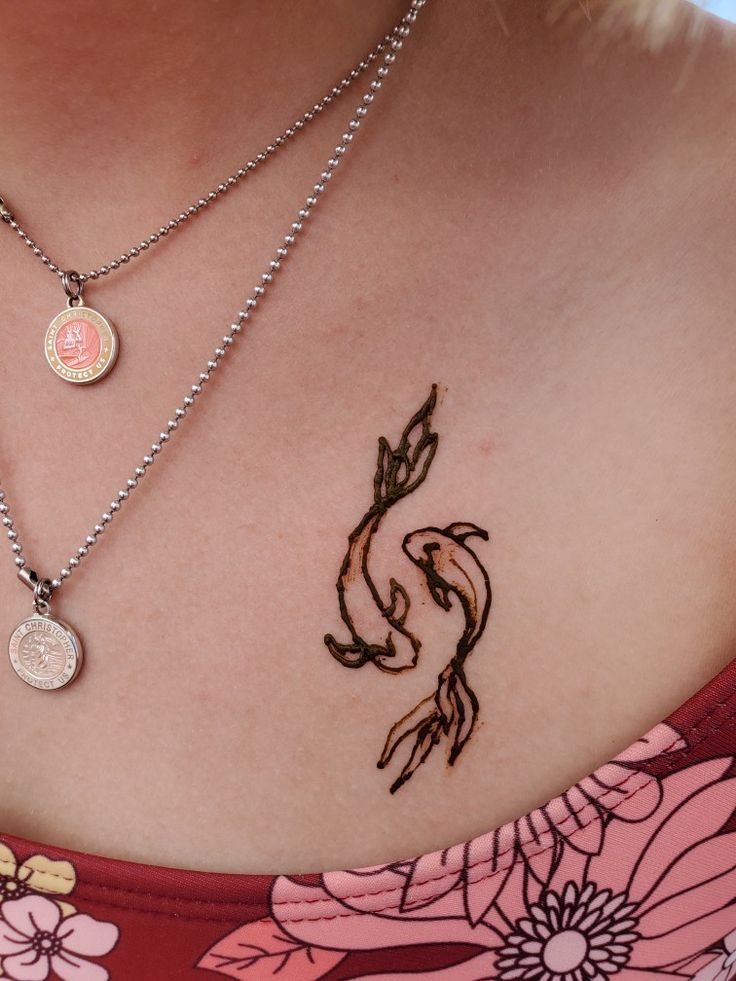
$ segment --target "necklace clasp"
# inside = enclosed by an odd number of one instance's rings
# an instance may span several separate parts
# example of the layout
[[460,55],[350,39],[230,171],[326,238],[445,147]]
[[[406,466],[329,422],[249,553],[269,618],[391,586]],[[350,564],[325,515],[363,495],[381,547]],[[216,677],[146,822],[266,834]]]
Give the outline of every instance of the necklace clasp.
[[37,573],[33,570],[23,568],[18,570],[18,577],[26,586],[32,590],[34,596],[33,603],[35,611],[42,615],[48,615],[50,611],[50,607],[49,602],[53,592],[53,588],[50,580],[39,577]]

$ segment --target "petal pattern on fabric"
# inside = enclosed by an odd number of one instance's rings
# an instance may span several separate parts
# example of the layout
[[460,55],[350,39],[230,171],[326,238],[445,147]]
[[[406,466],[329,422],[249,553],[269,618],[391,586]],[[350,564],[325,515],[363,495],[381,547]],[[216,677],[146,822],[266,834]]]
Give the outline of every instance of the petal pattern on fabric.
[[632,965],[642,968],[654,969],[660,966],[670,964],[694,955],[712,946],[727,932],[732,928],[736,919],[736,908],[722,908],[713,913],[653,938],[643,938],[636,945],[632,959]]
[[630,763],[646,761],[664,753],[671,753],[686,748],[686,742],[677,731],[667,723],[659,723],[644,736],[638,739],[615,758],[615,762],[623,762]]
[[[630,885],[631,892],[638,900],[643,900],[669,866],[690,847],[718,832],[736,808],[736,778],[709,785],[701,789],[693,787],[693,793],[667,816],[648,841],[648,845],[635,869]],[[632,832],[633,838],[638,839],[639,824]]]
[[53,971],[64,981],[107,981],[109,974],[106,968],[99,964],[87,961],[77,957],[71,953],[66,951],[50,958]]
[[[549,802],[544,809],[555,834],[561,837],[574,848],[588,854],[596,854],[600,848],[603,831],[603,814],[600,808],[577,784],[567,792]],[[529,849],[529,854],[533,854],[536,849]]]
[[0,956],[12,955],[28,946],[30,938],[14,928],[6,921],[0,919]]
[[632,825],[623,821],[612,820],[605,830],[606,842],[605,853],[592,858],[588,875],[594,881],[604,881],[616,891],[628,889],[632,872],[641,858],[643,848],[670,815],[692,794],[720,780],[731,765],[731,757],[710,760],[692,765],[662,779],[663,796],[660,805],[656,811],[643,821]]
[[506,869],[501,869],[497,872],[484,876],[474,881],[470,878],[465,884],[465,904],[466,914],[470,923],[474,926],[481,921],[496,900],[511,872],[511,866]]
[[20,881],[24,881],[30,889],[40,892],[67,895],[74,889],[76,882],[76,873],[72,864],[67,861],[52,860],[41,854],[35,854],[21,864],[18,870],[17,876]]
[[438,862],[436,854],[420,856],[413,864],[410,875],[406,878],[401,901],[401,911],[407,911],[425,906],[456,888],[460,883],[463,867],[463,846],[448,849],[440,853]]
[[17,900],[7,900],[0,905],[0,914],[10,926],[31,939],[39,929],[54,933],[61,918],[61,912],[58,907],[53,901],[39,895],[29,895]]
[[662,799],[661,780],[642,771],[628,769],[617,764],[612,764],[597,771],[595,775],[582,781],[581,785],[592,794],[599,793],[601,785],[605,784],[608,788],[598,799],[598,803],[603,806],[618,819],[634,822],[643,820],[651,815],[658,807]]
[[57,930],[57,937],[62,940],[64,951],[89,956],[97,956],[109,953],[117,942],[119,931],[116,925],[109,922],[99,921],[86,914],[75,914],[62,921]]
[[7,844],[0,842],[0,875],[6,876],[12,878],[16,877],[17,867],[17,862],[14,854]]
[[49,957],[41,956],[31,948],[27,948],[22,952],[2,959],[2,967],[4,976],[15,981],[45,981],[49,974]]
[[483,869],[470,860],[465,883],[465,900],[466,914],[471,924],[475,925],[483,918],[497,898],[509,877],[512,866],[483,874]]
[[724,904],[718,897],[722,894],[726,902],[732,902],[736,894],[733,878],[736,873],[736,831],[711,838],[685,850],[665,871],[642,905],[642,911],[652,932],[657,932],[656,920],[665,909],[670,925],[674,925],[678,910],[690,911],[692,915],[702,915]]
[[722,954],[717,954],[710,962],[702,967],[695,973],[690,975],[693,981],[726,981],[727,976],[724,969],[726,959],[726,955]]

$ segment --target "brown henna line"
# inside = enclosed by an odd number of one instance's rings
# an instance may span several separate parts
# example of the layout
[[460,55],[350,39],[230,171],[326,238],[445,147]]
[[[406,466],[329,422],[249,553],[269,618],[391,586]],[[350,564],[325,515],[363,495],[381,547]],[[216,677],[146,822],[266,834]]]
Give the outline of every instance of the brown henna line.
[[[368,559],[372,540],[387,510],[424,483],[438,447],[438,435],[431,429],[432,414],[436,404],[437,386],[433,384],[429,397],[406,425],[395,450],[384,436],[378,438],[378,454],[372,505],[348,537],[348,546],[336,584],[341,617],[350,634],[351,642],[340,642],[330,633],[323,639],[332,656],[346,667],[357,668],[369,662],[392,675],[416,667],[421,641],[405,625],[412,604],[408,592],[395,577],[389,579],[389,600],[385,603],[368,570]],[[479,711],[478,699],[465,678],[465,662],[485,630],[491,604],[490,578],[478,557],[465,541],[472,536],[488,541],[488,533],[473,523],[455,522],[445,528],[429,526],[407,534],[402,542],[403,553],[423,572],[430,595],[443,610],[451,610],[455,596],[464,612],[465,625],[452,658],[438,678],[437,690],[404,715],[389,731],[377,766],[382,769],[390,763],[400,745],[414,735],[409,757],[389,790],[394,793],[407,782],[443,737],[449,739],[448,764],[453,765],[472,734]],[[366,588],[372,601],[372,622],[365,625],[379,635],[374,643],[364,639],[365,630],[359,631],[350,612],[350,595],[354,592],[365,594]]]
[[[372,505],[348,538],[348,549],[344,558],[336,586],[342,620],[351,634],[352,643],[341,643],[331,634],[325,635],[325,643],[333,656],[344,666],[356,668],[371,661],[384,671],[400,671],[415,666],[421,643],[404,626],[410,603],[406,590],[393,578],[391,582],[391,598],[385,605],[369,573],[367,562],[372,539],[388,510],[425,480],[437,447],[437,435],[430,430],[431,416],[436,403],[437,386],[433,384],[430,396],[405,427],[397,448],[393,451],[385,437],[379,437],[377,466],[374,478],[374,499]],[[358,634],[347,606],[346,593],[356,582],[359,574],[369,590],[372,600],[388,628],[382,643],[369,643]],[[386,662],[396,657],[394,632],[405,638],[413,649],[409,663],[395,668]],[[404,602],[404,610],[397,616],[397,601],[400,596]],[[411,437],[417,428],[420,435],[412,448]],[[411,480],[418,467],[420,473]]]

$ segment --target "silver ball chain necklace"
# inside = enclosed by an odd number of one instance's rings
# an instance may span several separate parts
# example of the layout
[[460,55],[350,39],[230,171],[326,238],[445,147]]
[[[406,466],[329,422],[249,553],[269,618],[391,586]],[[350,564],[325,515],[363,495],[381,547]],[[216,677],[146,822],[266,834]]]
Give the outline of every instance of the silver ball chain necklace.
[[90,384],[103,378],[115,365],[119,349],[119,336],[111,320],[84,302],[84,288],[87,283],[105,277],[141,255],[202,211],[221,199],[228,190],[238,184],[260,165],[273,156],[279,148],[299,134],[331,104],[385,52],[393,50],[392,43],[401,36],[400,29],[406,21],[401,21],[393,30],[379,41],[367,55],[336,85],[253,158],[248,160],[232,174],[207,193],[140,242],[109,262],[85,273],[63,268],[29,235],[16,218],[7,201],[0,194],[0,218],[15,231],[23,242],[46,267],[59,278],[67,299],[67,306],[53,318],[46,331],[44,349],[47,363],[60,378],[77,385]]
[[[353,72],[262,153],[213,191],[136,247],[104,266],[83,275],[72,271],[63,272],[22,230],[0,197],[0,215],[53,272],[59,275],[68,297],[68,307],[51,322],[47,338],[60,317],[94,313],[113,330],[106,318],[81,303],[84,283],[105,275],[138,255],[202,208],[206,207],[297,132],[375,61],[381,61],[331,156],[268,265],[197,379],[173,414],[93,529],[54,579],[44,578],[28,566],[0,477],[0,514],[10,542],[18,577],[33,592],[33,614],[23,619],[11,634],[9,645],[10,662],[17,675],[28,685],[41,690],[59,690],[78,677],[84,654],[79,636],[69,624],[51,614],[50,604],[53,595],[87,556],[179,427],[182,421],[201,399],[215,370],[240,335],[295,244],[306,220],[328,188],[341,159],[354,142],[364,119],[389,73],[426,0],[412,0],[409,9],[394,29]],[[62,377],[78,383],[95,380],[110,369],[116,350],[109,341],[108,361],[94,378],[71,378],[54,368]],[[104,345],[104,328],[101,328],[100,351]],[[54,342],[63,324],[52,334]],[[47,360],[54,366],[47,347]]]

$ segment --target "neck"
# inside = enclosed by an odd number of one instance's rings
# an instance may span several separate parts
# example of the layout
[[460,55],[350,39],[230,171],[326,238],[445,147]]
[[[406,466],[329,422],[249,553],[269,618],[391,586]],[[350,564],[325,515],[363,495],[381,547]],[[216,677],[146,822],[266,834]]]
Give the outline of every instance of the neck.
[[409,0],[383,0],[379,3],[361,4],[330,0],[314,3],[303,0],[160,0],[156,3],[101,4],[95,0],[70,0],[61,15],[53,0],[31,0],[0,12],[3,57],[0,61],[0,133],[0,161],[4,184],[37,166],[40,172],[89,171],[89,160],[107,159],[110,167],[127,165],[155,154],[158,166],[210,157],[213,144],[250,144],[252,130],[272,136],[352,68],[401,15]]
[[[53,0],[26,0],[21,4],[0,6],[0,93],[0,191],[21,217],[33,216],[30,226],[44,229],[52,251],[70,241],[69,214],[79,218],[79,229],[101,228],[104,213],[118,225],[114,241],[132,238],[156,215],[170,213],[260,150],[349,71],[400,18],[410,0],[319,0],[129,0],[124,4],[69,0],[61,17]],[[405,144],[407,118],[426,121],[426,139],[416,163],[423,168],[460,126],[474,139],[475,127],[492,129],[496,137],[487,152],[500,159],[496,172],[508,180],[507,156],[514,151],[513,180],[525,179],[527,162],[536,159],[535,144],[546,146],[568,127],[571,137],[564,149],[572,155],[584,129],[579,122],[601,111],[619,115],[630,132],[637,119],[651,132],[647,114],[669,98],[687,60],[678,48],[656,59],[612,45],[599,50],[590,27],[582,17],[568,29],[550,27],[546,14],[558,0],[492,0],[434,0],[421,24],[424,49],[412,72],[402,67],[405,98],[394,120],[384,105],[381,133],[392,147]],[[318,137],[316,162],[323,163],[325,126],[335,126],[336,115],[330,112]],[[631,95],[640,109],[633,122],[628,102]],[[53,238],[57,226],[66,220],[65,234]],[[343,97],[351,107],[358,87]],[[597,51],[591,72],[590,48]]]

